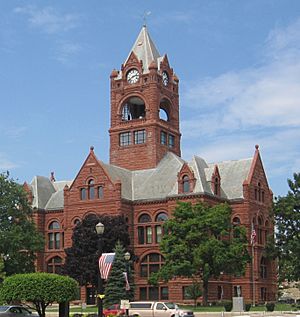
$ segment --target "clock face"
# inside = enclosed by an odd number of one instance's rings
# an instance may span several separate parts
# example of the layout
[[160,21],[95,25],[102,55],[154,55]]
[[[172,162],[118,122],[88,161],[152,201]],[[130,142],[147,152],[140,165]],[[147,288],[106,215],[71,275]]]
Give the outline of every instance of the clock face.
[[165,71],[163,71],[162,76],[162,81],[165,87],[166,86],[167,86],[169,82],[169,77],[167,72]]
[[138,82],[139,78],[139,73],[137,69],[131,69],[127,74],[127,79],[128,83],[133,84]]

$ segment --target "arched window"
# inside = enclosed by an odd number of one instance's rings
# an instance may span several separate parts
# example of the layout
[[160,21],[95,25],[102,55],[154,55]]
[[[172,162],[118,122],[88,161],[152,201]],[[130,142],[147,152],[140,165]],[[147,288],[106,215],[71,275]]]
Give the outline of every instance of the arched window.
[[61,238],[60,225],[57,221],[53,221],[49,224],[48,231],[48,249],[59,249],[62,247]]
[[235,228],[239,226],[240,226],[241,222],[240,223],[240,218],[238,217],[234,217],[232,221],[233,229],[233,236],[234,238],[238,238],[240,234],[239,233],[239,228]]
[[240,221],[239,217],[234,217],[232,221],[233,225],[236,226],[240,225],[241,222]]
[[258,183],[258,201],[261,201],[261,185],[262,184]]
[[147,214],[143,214],[139,217],[138,221],[139,225],[138,226],[138,243],[141,244],[150,244],[153,242],[152,233],[152,226],[150,225],[151,221],[151,217]]
[[153,273],[158,272],[164,262],[164,257],[161,255],[157,253],[151,253],[142,258],[140,266],[140,277],[145,278],[149,278],[152,272]]
[[94,180],[92,179],[88,181],[88,185],[89,199],[94,199],[95,195]]
[[56,256],[55,256],[48,261],[47,266],[47,271],[48,273],[52,273],[61,274],[62,268],[62,259],[60,257]]
[[104,195],[103,186],[99,186],[98,189],[98,197],[99,199],[103,199]]
[[[156,224],[155,227],[155,241],[156,243],[160,243],[163,235],[163,226],[160,224]],[[168,215],[164,212],[160,212],[157,216],[156,215],[155,222],[163,222],[167,220],[168,219]]]
[[183,193],[189,193],[190,191],[190,181],[188,176],[186,174],[185,177],[184,175],[182,179],[183,183]]
[[265,238],[264,236],[265,240],[265,244],[266,243],[268,242],[268,233],[269,223],[267,220],[265,223]]
[[73,222],[74,226],[76,226],[80,224],[81,223],[80,219],[76,218]]
[[164,212],[160,212],[159,215],[158,213],[155,219],[156,222],[162,222],[167,220],[168,219],[168,215]]
[[261,217],[258,217],[258,227],[257,232],[258,230],[258,235],[257,240],[258,244],[263,244],[263,230],[262,225],[263,227],[263,222]]
[[140,119],[144,118],[146,113],[145,108],[145,104],[143,100],[139,97],[133,96],[135,97],[131,97],[125,101],[122,107],[122,120],[125,121],[129,121],[135,119]]
[[170,121],[170,116],[169,116],[171,105],[169,101],[169,100],[165,99],[162,99],[160,103],[159,114],[159,118],[162,120],[166,121]]
[[151,222],[151,217],[147,214],[142,214],[139,218],[138,222],[140,223],[144,223]]
[[262,257],[261,259],[260,266],[260,277],[265,279],[266,277],[267,279],[267,263],[266,258]]
[[87,196],[86,198],[86,189],[85,188],[81,188],[80,191],[80,199],[82,200],[86,200]]

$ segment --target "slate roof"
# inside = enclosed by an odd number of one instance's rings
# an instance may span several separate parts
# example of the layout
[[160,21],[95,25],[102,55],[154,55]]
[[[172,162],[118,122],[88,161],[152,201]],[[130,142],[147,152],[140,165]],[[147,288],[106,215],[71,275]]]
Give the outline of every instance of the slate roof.
[[[196,156],[192,158],[191,162],[187,162],[173,153],[169,152],[165,156],[160,162],[157,167],[152,169],[132,171],[98,161],[107,174],[114,183],[120,181],[122,185],[121,190],[122,198],[133,201],[147,201],[164,199],[178,195],[177,175],[180,171],[183,165],[187,164],[194,173],[196,180],[193,194],[213,194],[211,187],[211,179],[217,164],[221,180],[221,197],[230,200],[243,198],[243,183],[248,177],[253,159],[251,158],[233,161],[226,161],[215,163],[206,163],[203,158]],[[36,175],[30,185],[34,196],[33,203],[33,207],[48,210],[58,210],[63,209],[64,203],[63,189],[65,185],[71,186],[72,181],[67,181],[51,182],[48,178]]]
[[66,185],[70,186],[73,181],[65,181],[51,182],[48,177],[40,176],[35,176],[29,185],[32,191],[33,199],[32,206],[33,208],[51,210],[56,210],[63,209],[64,205],[64,201],[63,190]]
[[160,64],[160,61],[162,58],[159,53],[147,30],[146,26],[144,25],[141,30],[128,56],[125,62],[125,65],[130,56],[131,52],[134,52],[138,59],[143,62],[143,73],[148,73],[149,71],[149,66],[153,60],[154,61],[157,62],[158,68]]

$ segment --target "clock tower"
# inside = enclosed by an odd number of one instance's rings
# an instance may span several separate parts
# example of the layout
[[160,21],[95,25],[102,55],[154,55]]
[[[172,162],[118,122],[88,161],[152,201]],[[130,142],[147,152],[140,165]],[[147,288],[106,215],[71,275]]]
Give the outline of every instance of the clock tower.
[[180,149],[179,110],[178,79],[169,64],[167,55],[161,56],[154,44],[145,26],[143,26],[126,60],[119,71],[113,70],[110,77],[111,81],[111,124],[109,132],[110,136],[110,164],[132,170],[137,170],[154,168],[169,150],[179,156],[181,155]]

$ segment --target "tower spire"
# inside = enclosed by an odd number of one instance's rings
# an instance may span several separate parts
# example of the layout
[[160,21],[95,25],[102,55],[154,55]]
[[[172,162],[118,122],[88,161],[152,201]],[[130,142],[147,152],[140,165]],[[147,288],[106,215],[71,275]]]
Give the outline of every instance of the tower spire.
[[132,52],[133,52],[140,61],[142,61],[143,65],[143,73],[148,73],[149,71],[149,67],[152,61],[156,61],[159,66],[158,59],[162,59],[159,52],[149,34],[146,25],[144,24],[126,60],[124,64],[126,64]]

